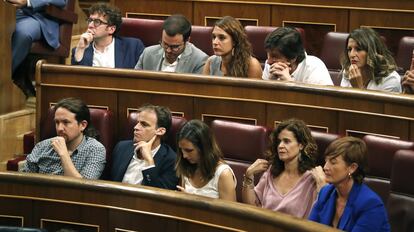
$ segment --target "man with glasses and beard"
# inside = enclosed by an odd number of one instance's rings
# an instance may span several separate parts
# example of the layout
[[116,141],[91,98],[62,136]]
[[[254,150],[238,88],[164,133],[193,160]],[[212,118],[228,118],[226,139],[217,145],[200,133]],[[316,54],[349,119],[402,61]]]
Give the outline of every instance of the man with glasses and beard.
[[191,23],[182,15],[173,15],[164,20],[162,35],[159,45],[155,45],[145,48],[134,69],[145,70],[160,71],[182,73],[202,73],[203,68],[208,57],[205,53],[193,45],[192,43],[188,42],[191,32]]
[[86,32],[82,34],[76,47],[72,51],[72,58],[71,63],[74,65],[79,65],[114,68],[134,68],[135,65],[144,48],[144,46],[140,39],[116,36],[121,27],[122,19],[121,13],[119,9],[102,3],[93,4],[89,9],[89,17],[87,20],[88,28]]

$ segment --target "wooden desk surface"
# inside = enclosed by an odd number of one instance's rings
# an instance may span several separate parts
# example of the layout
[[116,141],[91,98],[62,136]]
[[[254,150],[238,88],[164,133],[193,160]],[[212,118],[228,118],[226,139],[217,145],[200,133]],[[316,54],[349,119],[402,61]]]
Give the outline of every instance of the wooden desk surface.
[[128,185],[114,182],[78,179],[59,176],[10,172],[0,173],[0,221],[8,219],[9,222],[22,223],[26,226],[30,226],[48,228],[75,227],[80,231],[233,231],[322,231],[338,231],[329,227],[305,220],[299,219],[280,213],[262,209],[249,205],[196,196],[174,191],[141,186]]
[[150,103],[168,106],[174,113],[190,119],[197,118],[209,122],[217,118],[239,121],[272,127],[282,120],[293,117],[303,119],[312,129],[327,132],[347,135],[362,136],[366,134],[375,134],[408,140],[414,139],[414,96],[361,90],[349,88],[318,86],[270,81],[215,77],[209,76],[154,72],[120,69],[113,69],[55,65],[38,63],[36,78],[39,92],[37,114],[39,123],[41,114],[46,112],[51,102],[56,102],[63,97],[76,96],[81,97],[87,104],[108,108],[113,111],[117,121],[116,129],[119,136],[126,121],[126,117],[130,111],[135,109],[144,103]]

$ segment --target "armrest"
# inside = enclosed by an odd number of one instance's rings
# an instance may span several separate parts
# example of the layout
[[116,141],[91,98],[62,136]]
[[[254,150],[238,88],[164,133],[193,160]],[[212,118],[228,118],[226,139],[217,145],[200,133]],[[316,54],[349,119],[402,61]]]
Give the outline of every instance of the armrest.
[[19,171],[21,167],[21,166],[25,163],[21,161],[25,161],[27,154],[31,153],[31,152],[34,147],[35,139],[35,135],[34,131],[32,131],[23,135],[23,155],[16,155],[15,158],[11,159],[7,161],[7,170],[10,171]]
[[24,134],[23,139],[23,153],[25,154],[29,154],[33,150],[35,143],[35,133],[36,132],[32,131],[31,132]]
[[21,162],[26,160],[26,155],[20,155],[13,159],[7,161],[7,170],[10,171],[19,171],[20,169],[21,164],[20,164]]
[[48,16],[49,17],[56,19],[60,22],[71,23],[76,24],[78,20],[78,15],[75,13],[71,11],[66,10],[52,5],[50,5],[46,7],[45,12]]

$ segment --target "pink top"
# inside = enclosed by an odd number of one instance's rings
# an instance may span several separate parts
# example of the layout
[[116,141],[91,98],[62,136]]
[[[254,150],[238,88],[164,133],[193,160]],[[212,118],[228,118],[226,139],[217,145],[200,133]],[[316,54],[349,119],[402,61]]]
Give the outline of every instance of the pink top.
[[271,173],[269,168],[262,176],[259,181],[259,183],[255,186],[254,190],[256,194],[256,204],[264,208],[289,214],[296,217],[303,218],[307,218],[309,214],[316,199],[316,183],[310,171],[306,171],[294,187],[288,192],[284,195],[280,194],[277,189],[273,182],[273,176]]

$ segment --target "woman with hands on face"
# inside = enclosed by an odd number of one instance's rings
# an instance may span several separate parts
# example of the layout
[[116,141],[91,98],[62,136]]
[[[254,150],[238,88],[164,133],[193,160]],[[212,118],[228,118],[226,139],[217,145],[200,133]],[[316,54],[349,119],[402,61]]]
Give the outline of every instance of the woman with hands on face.
[[347,39],[341,63],[342,67],[342,80],[340,85],[343,87],[350,87],[364,89],[377,90],[391,92],[401,92],[401,77],[396,71],[396,64],[390,52],[380,37],[373,29],[367,28],[360,28],[352,31],[349,35]]
[[197,120],[191,120],[185,124],[177,135],[178,149],[177,153],[176,170],[177,174],[181,179],[181,186],[177,186],[178,189],[184,192],[204,196],[232,201],[236,201],[236,178],[230,166],[225,163],[221,152],[209,127],[201,121]]
[[[317,147],[313,139],[309,130],[303,121],[295,119],[290,119],[280,123],[271,135],[271,146],[266,159],[258,159],[247,169],[244,176],[242,192],[243,202],[269,209],[285,213],[301,218],[307,218],[320,188],[325,185],[324,174],[321,167],[315,167],[314,163]],[[263,173],[257,185],[254,187],[254,176]]]

